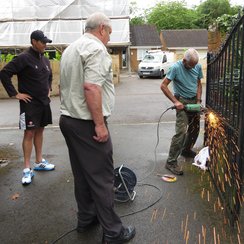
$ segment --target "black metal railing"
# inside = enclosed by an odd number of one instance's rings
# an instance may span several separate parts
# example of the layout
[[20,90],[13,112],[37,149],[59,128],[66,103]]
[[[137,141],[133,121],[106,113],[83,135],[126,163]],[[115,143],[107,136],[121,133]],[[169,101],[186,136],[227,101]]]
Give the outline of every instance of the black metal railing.
[[244,165],[244,75],[244,14],[234,26],[217,55],[208,54],[207,77],[206,104],[207,110],[205,124],[205,145],[209,146],[210,154],[209,170],[211,177],[214,182],[223,204],[229,217],[230,222],[233,224],[239,220],[241,206],[243,203],[243,187]]

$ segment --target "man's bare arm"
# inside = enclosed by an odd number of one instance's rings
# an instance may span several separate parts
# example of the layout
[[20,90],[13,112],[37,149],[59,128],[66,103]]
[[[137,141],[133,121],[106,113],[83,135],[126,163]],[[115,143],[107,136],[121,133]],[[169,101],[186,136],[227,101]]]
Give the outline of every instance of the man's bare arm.
[[92,137],[99,142],[103,142],[107,141],[108,137],[108,131],[106,126],[104,122],[104,119],[102,111],[102,90],[100,86],[95,84],[85,82],[84,85],[84,91],[87,104],[88,108],[90,112],[95,125],[96,136]]
[[160,87],[163,92],[173,103],[176,108],[177,109],[181,110],[184,109],[184,105],[176,99],[176,98],[169,89],[168,86],[170,84],[171,80],[169,80],[166,76],[160,86]]

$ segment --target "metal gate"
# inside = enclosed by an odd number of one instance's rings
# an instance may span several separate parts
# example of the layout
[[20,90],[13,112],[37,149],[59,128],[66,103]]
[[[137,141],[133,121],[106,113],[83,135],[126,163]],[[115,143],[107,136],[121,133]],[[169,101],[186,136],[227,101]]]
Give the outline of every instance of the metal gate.
[[229,35],[224,44],[217,55],[208,54],[206,100],[206,106],[209,110],[206,114],[205,127],[205,145],[209,146],[210,156],[209,168],[211,177],[216,187],[230,221],[232,225],[239,220],[241,206],[244,201],[243,191],[244,161],[244,66],[244,14],[235,25]]

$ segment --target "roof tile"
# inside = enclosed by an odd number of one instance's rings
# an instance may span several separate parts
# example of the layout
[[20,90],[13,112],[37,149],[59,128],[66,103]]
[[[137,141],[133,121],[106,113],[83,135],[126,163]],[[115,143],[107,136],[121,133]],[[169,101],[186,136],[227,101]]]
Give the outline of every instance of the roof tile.
[[159,35],[155,26],[151,25],[130,25],[130,35],[131,45],[134,46],[160,46],[160,47],[162,46]]
[[174,47],[207,47],[208,45],[208,33],[206,29],[182,29],[180,30],[162,30],[161,32],[167,48]]

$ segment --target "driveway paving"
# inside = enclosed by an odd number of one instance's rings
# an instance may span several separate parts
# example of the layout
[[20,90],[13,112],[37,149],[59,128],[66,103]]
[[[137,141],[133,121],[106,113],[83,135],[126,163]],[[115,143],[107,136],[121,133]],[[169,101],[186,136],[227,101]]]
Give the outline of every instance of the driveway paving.
[[[135,186],[136,196],[134,200],[123,203],[115,202],[116,210],[121,217],[125,225],[130,224],[135,225],[137,233],[134,239],[129,243],[138,244],[150,244],[237,243],[237,234],[229,228],[223,214],[224,210],[219,204],[219,200],[211,183],[209,174],[195,167],[190,159],[178,158],[184,170],[184,175],[177,177],[176,183],[168,183],[161,180],[162,175],[169,173],[164,167],[171,138],[174,132],[175,111],[170,110],[164,114],[159,124],[159,117],[166,109],[172,105],[159,89],[161,79],[140,79],[134,74],[123,73],[116,88],[116,103],[115,110],[109,121],[109,126],[114,148],[114,156],[115,168],[123,164],[134,172],[137,178],[137,185]],[[100,226],[82,234],[76,232],[76,205],[73,189],[73,180],[66,146],[58,126],[59,112],[59,97],[52,97],[53,125],[46,128],[44,136],[44,157],[57,166],[53,172],[36,172],[32,184],[22,187],[21,182],[23,159],[21,147],[22,131],[18,130],[18,101],[10,99],[0,100],[0,157],[2,161],[0,169],[0,197],[1,201],[0,214],[0,239],[2,244],[36,244],[63,243],[72,244],[77,243],[92,244],[101,243],[102,231]],[[204,129],[202,116],[201,131],[194,150],[198,151],[202,148]]]

